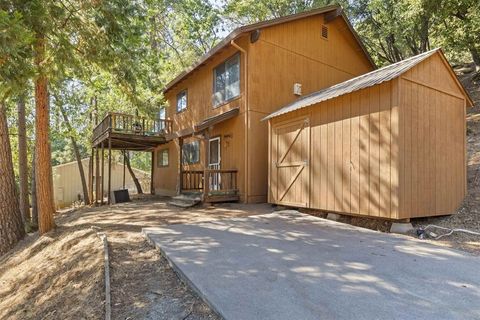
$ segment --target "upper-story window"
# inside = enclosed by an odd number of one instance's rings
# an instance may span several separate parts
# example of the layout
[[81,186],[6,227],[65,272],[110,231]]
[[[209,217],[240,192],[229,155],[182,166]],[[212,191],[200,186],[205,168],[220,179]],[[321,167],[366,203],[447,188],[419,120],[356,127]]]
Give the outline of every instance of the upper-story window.
[[232,57],[219,65],[214,69],[213,102],[214,107],[215,107],[227,101],[237,97],[240,95],[240,57],[238,53]]
[[177,112],[180,112],[186,109],[187,107],[187,90],[184,90],[177,94],[177,103],[176,108]]

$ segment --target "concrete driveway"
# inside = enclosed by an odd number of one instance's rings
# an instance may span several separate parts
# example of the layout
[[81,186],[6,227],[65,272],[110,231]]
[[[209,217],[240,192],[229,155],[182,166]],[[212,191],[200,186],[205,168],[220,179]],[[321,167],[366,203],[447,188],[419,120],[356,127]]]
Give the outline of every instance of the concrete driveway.
[[143,229],[144,234],[159,248],[179,274],[225,319],[440,319],[480,319],[480,258],[461,252],[429,244],[402,236],[380,233],[322,219],[292,211],[282,211],[277,213],[194,224],[171,225],[164,228]]

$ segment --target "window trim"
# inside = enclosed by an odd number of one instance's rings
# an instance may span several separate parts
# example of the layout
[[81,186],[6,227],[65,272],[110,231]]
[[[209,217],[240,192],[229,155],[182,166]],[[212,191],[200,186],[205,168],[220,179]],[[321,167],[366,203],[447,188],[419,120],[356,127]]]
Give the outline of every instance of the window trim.
[[[230,102],[239,98],[242,94],[241,89],[242,85],[241,83],[242,79],[241,68],[241,56],[239,51],[235,53],[213,67],[212,72],[212,108],[215,109]],[[225,93],[227,85],[226,82],[223,90],[224,92],[224,100],[216,104],[213,98],[216,92],[216,70],[223,65],[226,73],[226,67],[228,62],[236,58],[238,57],[239,75],[239,91],[238,95],[231,97],[228,99],[225,98],[226,93]]]
[[[176,96],[176,104],[175,109],[176,107],[176,113],[181,113],[188,109],[188,90],[186,89],[182,89],[184,90],[179,91]],[[185,94],[186,104],[184,108],[180,110],[178,108],[179,96],[183,94]]]
[[[157,168],[164,168],[169,167],[170,161],[169,152],[169,148],[164,148],[166,149],[161,149],[157,151]],[[162,164],[161,165],[159,160],[161,159],[160,156],[161,154],[163,157],[163,153],[166,152],[167,154],[167,163],[166,165]]]
[[[183,144],[182,146],[181,153],[182,157],[181,158],[182,165],[191,165],[200,163],[200,144],[198,140],[194,140]],[[184,149],[186,145],[190,145],[188,144],[197,145],[198,147],[198,156],[196,161],[194,162],[186,162],[185,160],[184,153]]]

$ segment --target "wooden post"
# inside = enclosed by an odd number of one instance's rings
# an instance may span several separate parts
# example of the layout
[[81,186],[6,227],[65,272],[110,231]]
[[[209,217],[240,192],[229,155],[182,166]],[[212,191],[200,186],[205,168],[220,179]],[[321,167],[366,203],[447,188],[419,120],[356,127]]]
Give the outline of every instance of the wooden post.
[[125,152],[127,151],[123,150],[123,189],[125,189],[125,180],[126,182],[125,178],[126,180],[125,169],[125,158],[126,156]]
[[101,147],[101,180],[100,199],[100,204],[103,205],[104,203],[103,198],[104,200],[104,142],[102,142]]
[[95,192],[95,206],[98,206],[98,201],[100,197],[100,175],[99,156],[99,152],[98,147],[95,147]]
[[89,160],[89,185],[88,190],[89,188],[89,194],[90,204],[94,203],[93,202],[93,185],[94,167],[94,148],[92,148],[91,151],[91,156]]
[[183,138],[181,137],[179,137],[179,194],[183,193],[182,192],[182,175],[183,169],[182,156],[183,150],[182,152],[183,144]]
[[111,203],[111,164],[112,160],[111,147],[111,138],[109,138],[108,141],[108,187],[107,202],[109,206]]
[[150,190],[150,194],[153,195],[155,194],[154,185],[154,177],[155,169],[154,171],[155,166],[154,157],[154,151],[152,151],[151,154],[151,177]]
[[207,174],[207,170],[209,169],[210,148],[209,139],[210,141],[210,136],[209,129],[207,129],[204,134],[205,151],[204,158],[204,182],[203,184],[204,188],[203,193],[204,191],[203,200],[207,199],[209,191],[209,183],[210,177],[208,172]]

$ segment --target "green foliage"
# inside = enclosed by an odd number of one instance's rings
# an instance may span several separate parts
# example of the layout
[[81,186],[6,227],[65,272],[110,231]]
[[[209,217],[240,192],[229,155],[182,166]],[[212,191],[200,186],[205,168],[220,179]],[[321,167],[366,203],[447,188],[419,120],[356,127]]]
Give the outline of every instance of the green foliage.
[[439,21],[436,31],[438,37],[448,56],[455,62],[465,61],[468,54],[472,57],[477,66],[480,66],[480,2],[475,0],[442,0],[442,10],[438,11]]
[[[51,111],[53,164],[76,160],[68,138],[73,131],[81,149],[82,156],[88,156],[95,111],[99,121],[110,111],[155,116],[164,102],[161,90],[165,84],[215,46],[230,31],[237,26],[304,11],[338,2],[327,0],[204,0],[83,0],[0,0],[0,99],[6,101],[9,108],[12,147],[16,163],[16,127],[15,96],[27,92],[28,134],[30,141],[34,141],[33,123],[32,80],[41,72],[48,74],[51,91]],[[451,61],[462,62],[473,60],[480,66],[480,3],[476,0],[341,0],[340,3],[378,65],[394,62],[441,45]],[[35,71],[33,45],[37,34],[45,34],[47,41],[47,55],[40,68]],[[132,165],[148,171],[150,159],[149,153],[139,153],[132,156]],[[71,133],[64,127],[58,108],[60,104],[66,109],[73,128]]]
[[283,16],[302,12],[308,10],[338,3],[338,1],[320,0],[232,0],[230,1],[226,1],[225,14],[236,24],[252,23]]
[[23,24],[22,15],[18,12],[11,13],[0,8],[0,99],[3,101],[13,93],[23,90],[27,81],[33,74],[33,70],[31,62],[28,58],[32,55],[31,45],[33,41],[33,33]]

